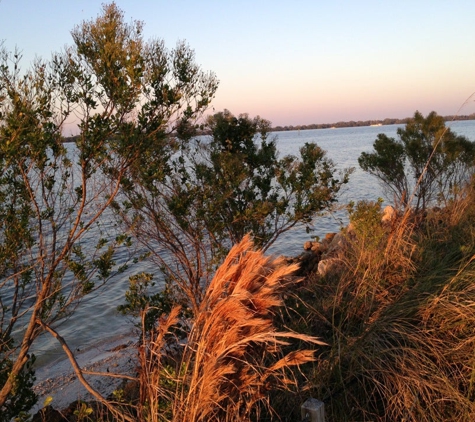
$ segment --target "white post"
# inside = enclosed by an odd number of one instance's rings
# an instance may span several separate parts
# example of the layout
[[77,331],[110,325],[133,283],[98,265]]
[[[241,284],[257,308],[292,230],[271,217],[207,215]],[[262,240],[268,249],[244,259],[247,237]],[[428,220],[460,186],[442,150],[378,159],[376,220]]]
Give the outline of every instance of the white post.
[[302,420],[306,420],[310,422],[325,422],[324,403],[318,399],[308,398],[301,407],[301,416]]

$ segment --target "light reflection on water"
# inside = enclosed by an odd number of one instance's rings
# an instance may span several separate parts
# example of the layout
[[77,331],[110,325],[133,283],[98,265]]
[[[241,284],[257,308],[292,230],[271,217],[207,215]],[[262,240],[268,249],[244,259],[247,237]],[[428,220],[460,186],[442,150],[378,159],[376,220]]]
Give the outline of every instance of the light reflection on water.
[[[272,135],[277,135],[277,145],[281,157],[289,154],[298,155],[299,148],[306,142],[315,142],[327,152],[327,156],[333,160],[339,170],[353,166],[355,170],[341,195],[340,203],[345,204],[350,201],[367,200],[375,200],[380,197],[386,199],[382,190],[376,180],[366,174],[359,168],[357,160],[362,151],[372,151],[372,145],[378,133],[384,133],[391,137],[396,137],[397,128],[404,125],[389,125],[391,126],[327,129],[300,131],[278,132]],[[128,286],[128,276],[140,271],[156,272],[151,264],[142,263],[132,267],[124,273],[114,278],[96,293],[84,299],[71,319],[65,321],[57,329],[74,350],[84,350],[93,347],[99,343],[123,335],[131,331],[133,324],[126,318],[118,314],[116,307],[124,301],[124,294]],[[315,218],[314,231],[308,234],[303,228],[292,230],[286,233],[270,248],[269,253],[295,256],[302,252],[302,246],[304,242],[318,236],[323,237],[326,233],[337,231],[347,223],[346,211],[342,210],[330,215]],[[44,337],[34,348],[40,365],[62,358],[63,354],[56,342],[48,337]],[[471,140],[475,140],[475,121],[449,122],[450,127],[458,134],[467,136]],[[124,250],[117,260],[117,265],[121,265],[128,255]]]

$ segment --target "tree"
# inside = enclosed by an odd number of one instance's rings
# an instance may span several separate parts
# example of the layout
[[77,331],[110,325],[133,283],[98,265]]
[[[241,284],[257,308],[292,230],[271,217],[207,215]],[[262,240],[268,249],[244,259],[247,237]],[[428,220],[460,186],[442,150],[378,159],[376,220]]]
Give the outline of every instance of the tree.
[[[74,45],[60,54],[55,54],[50,62],[38,61],[31,70],[21,73],[20,54],[2,50],[0,60],[0,389],[0,414],[8,420],[16,412],[27,409],[32,403],[26,400],[18,407],[19,386],[31,386],[32,375],[27,366],[31,359],[30,348],[40,334],[47,331],[57,338],[74,363],[74,357],[55,327],[55,322],[72,312],[82,298],[110,279],[113,273],[124,269],[114,264],[116,249],[130,243],[126,233],[104,233],[101,219],[118,195],[121,184],[127,184],[127,177],[145,166],[148,177],[159,179],[166,169],[167,158],[178,148],[169,134],[175,132],[184,134],[192,128],[213,97],[217,86],[215,75],[202,72],[194,61],[194,53],[183,42],[169,52],[161,41],[144,41],[142,37],[143,23],[135,21],[126,24],[122,11],[114,3],[103,5],[102,13],[96,19],[84,22],[72,31]],[[72,120],[78,123],[79,133],[73,144],[65,144],[62,134],[66,123]],[[11,338],[16,328],[19,339],[16,343]]]
[[427,206],[435,201],[445,201],[455,197],[465,182],[471,177],[475,163],[475,144],[464,137],[457,135],[445,126],[443,118],[432,111],[425,119],[421,113],[416,112],[411,120],[406,124],[405,128],[399,128],[397,132],[399,139],[391,138],[384,134],[379,134],[373,145],[375,151],[371,153],[363,152],[358,160],[360,167],[365,171],[377,177],[386,189],[389,195],[394,195],[396,203],[406,207],[413,207],[416,211],[425,210]]
[[316,144],[307,144],[301,148],[301,158],[290,156],[279,159],[275,140],[268,137],[270,122],[259,117],[251,118],[245,114],[236,116],[226,110],[208,118],[206,128],[212,134],[189,142],[179,142],[181,149],[170,159],[170,171],[164,178],[149,178],[146,166],[141,165],[142,172],[131,175],[132,184],[125,187],[126,201],[121,208],[121,215],[127,226],[132,229],[136,237],[149,251],[152,259],[164,273],[170,288],[178,287],[176,293],[196,315],[205,290],[218,264],[232,246],[240,241],[247,233],[251,234],[256,245],[265,251],[283,233],[297,226],[308,226],[318,213],[327,209],[336,201],[339,188],[348,181],[349,170],[342,172],[341,178],[336,178],[334,164]]

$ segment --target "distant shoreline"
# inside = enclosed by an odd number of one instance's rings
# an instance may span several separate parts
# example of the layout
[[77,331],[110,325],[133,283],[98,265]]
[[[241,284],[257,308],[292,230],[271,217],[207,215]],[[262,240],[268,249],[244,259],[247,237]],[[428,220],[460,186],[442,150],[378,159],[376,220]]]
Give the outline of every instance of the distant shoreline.
[[[402,119],[392,118],[388,118],[381,120],[350,121],[342,122],[318,124],[300,125],[294,126],[290,125],[286,126],[276,126],[270,130],[275,132],[282,131],[305,130],[338,128],[353,127],[374,126],[378,126],[398,124],[407,124],[412,117],[407,117]],[[455,116],[451,115],[447,116],[443,116],[444,121],[456,121],[475,120],[475,113],[468,115],[461,115]]]
[[[406,124],[413,117],[407,117],[402,119],[392,118],[386,118],[382,120],[349,121],[332,123],[301,125],[294,126],[290,125],[271,127],[270,132],[290,131],[299,130],[330,129],[355,127],[374,126],[372,127],[399,124]],[[469,115],[465,115],[453,116],[454,115],[443,116],[444,121],[458,121],[475,120],[475,112]],[[78,138],[78,135],[75,136],[65,137],[64,143],[73,142]],[[200,135],[206,135],[211,134],[207,131],[197,133]]]

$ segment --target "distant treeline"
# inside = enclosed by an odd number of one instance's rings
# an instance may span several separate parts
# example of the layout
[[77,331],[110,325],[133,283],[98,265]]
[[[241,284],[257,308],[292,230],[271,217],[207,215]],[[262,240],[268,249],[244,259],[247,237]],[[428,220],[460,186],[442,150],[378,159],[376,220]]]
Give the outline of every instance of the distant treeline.
[[[277,126],[271,129],[274,131],[286,131],[299,130],[322,129],[334,128],[355,127],[377,125],[405,124],[412,118],[408,117],[403,119],[391,118],[387,118],[383,120],[350,121],[345,122],[341,121],[336,123],[332,123],[316,124],[292,126],[293,125],[285,126]],[[475,113],[468,115],[459,115],[455,116],[451,115],[443,117],[445,121],[460,120],[475,120]]]
[[[383,120],[350,121],[345,122],[341,121],[336,123],[312,124],[308,125],[300,125],[294,126],[290,125],[286,126],[277,126],[272,128],[271,131],[284,131],[303,130],[320,129],[337,128],[352,127],[388,125],[399,124],[405,124],[412,118],[408,117],[403,119],[391,118],[387,118]],[[445,121],[462,120],[475,120],[475,113],[468,115],[459,115],[455,116],[451,115],[443,117]],[[74,142],[80,136],[76,135],[71,137],[66,137],[64,142]],[[199,135],[205,135],[211,133],[208,131],[199,131]]]

